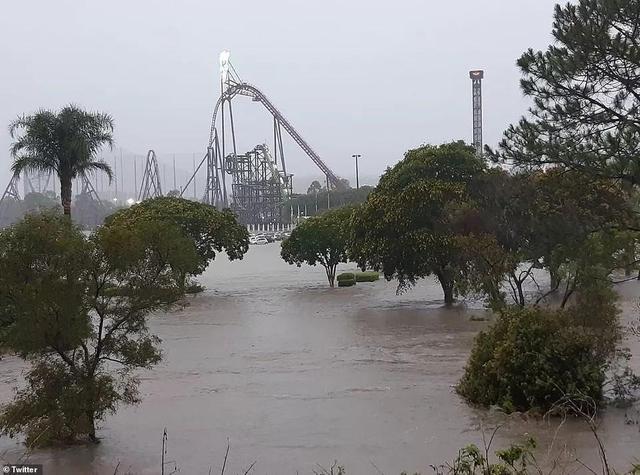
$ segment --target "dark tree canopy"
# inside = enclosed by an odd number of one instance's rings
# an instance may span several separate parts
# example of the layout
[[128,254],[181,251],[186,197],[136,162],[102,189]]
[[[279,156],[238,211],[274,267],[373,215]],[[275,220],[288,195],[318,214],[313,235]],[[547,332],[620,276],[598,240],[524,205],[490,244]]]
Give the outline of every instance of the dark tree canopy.
[[349,236],[350,220],[354,210],[349,206],[328,211],[318,216],[312,217],[305,220],[293,230],[290,237],[283,241],[281,251],[282,258],[288,263],[299,267],[304,263],[314,266],[320,263],[325,269],[330,287],[334,286],[337,264],[347,261],[347,248]]
[[17,392],[15,401],[3,407],[0,413],[0,431],[12,436],[20,432],[26,433],[28,445],[45,445],[56,442],[69,442],[84,436],[96,442],[96,424],[120,405],[138,403],[136,368],[150,368],[160,360],[159,339],[148,332],[146,321],[147,313],[172,304],[183,295],[181,275],[196,272],[200,261],[194,244],[177,226],[154,222],[141,223],[133,228],[122,226],[102,227],[88,239],[62,215],[28,215],[23,221],[0,232],[0,333],[0,347],[14,352],[34,363],[26,378],[27,386]]
[[534,103],[528,116],[507,130],[497,152],[489,151],[495,159],[508,161],[522,168],[538,167],[547,164],[559,165],[597,176],[623,180],[635,184],[640,181],[640,115],[640,31],[638,24],[640,0],[581,0],[555,7],[555,19],[552,32],[555,42],[544,51],[527,50],[517,62],[524,76],[520,84],[524,94],[532,98]]
[[[578,288],[587,284],[587,275],[576,275],[577,265],[603,266],[597,278],[606,280],[609,273],[619,262],[620,250],[629,242],[623,230],[635,223],[636,219],[626,194],[619,185],[608,180],[598,179],[577,172],[555,169],[515,175],[496,169],[479,176],[471,189],[473,208],[467,212],[465,234],[470,235],[462,247],[468,255],[468,268],[465,281],[469,288],[479,288],[496,302],[502,299],[500,288],[505,282],[515,303],[523,307],[527,302],[524,289],[526,283],[534,286],[533,273],[535,269],[546,268],[552,276],[552,290],[557,289],[561,276],[569,286],[565,289],[567,299]],[[535,300],[541,296],[537,292],[529,295]],[[586,261],[583,257],[588,248],[591,252]]]
[[247,229],[238,223],[236,217],[230,209],[219,211],[209,205],[176,197],[160,197],[146,200],[129,208],[121,209],[106,219],[105,226],[122,226],[132,228],[143,222],[159,222],[177,226],[190,238],[194,240],[200,259],[197,273],[203,273],[210,261],[214,260],[218,252],[225,252],[231,260],[241,259],[248,250],[249,236]]
[[42,109],[33,115],[20,117],[10,124],[10,136],[15,140],[11,147],[11,155],[15,158],[11,169],[15,174],[25,171],[54,172],[60,180],[61,201],[65,216],[71,214],[72,180],[86,173],[97,171],[105,172],[110,180],[112,175],[111,169],[107,163],[95,157],[103,146],[113,146],[113,120],[108,114],[85,111],[74,105],[69,105],[57,112]]
[[460,271],[462,254],[456,240],[456,227],[468,206],[469,188],[475,177],[484,172],[484,163],[474,154],[474,149],[461,142],[454,142],[438,146],[426,145],[407,152],[404,159],[383,174],[377,187],[354,215],[352,241],[352,258],[362,266],[382,270],[387,279],[397,278],[399,282],[399,289],[416,283],[418,279],[433,275],[437,277],[443,288],[446,303],[453,303],[455,284]]

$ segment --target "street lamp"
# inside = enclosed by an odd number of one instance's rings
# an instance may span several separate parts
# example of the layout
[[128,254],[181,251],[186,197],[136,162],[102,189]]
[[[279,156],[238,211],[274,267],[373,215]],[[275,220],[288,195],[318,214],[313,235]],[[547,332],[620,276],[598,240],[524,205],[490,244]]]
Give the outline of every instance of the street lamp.
[[356,189],[359,189],[359,178],[358,163],[358,159],[362,156],[359,154],[355,154],[351,156],[355,159],[355,164],[356,184]]

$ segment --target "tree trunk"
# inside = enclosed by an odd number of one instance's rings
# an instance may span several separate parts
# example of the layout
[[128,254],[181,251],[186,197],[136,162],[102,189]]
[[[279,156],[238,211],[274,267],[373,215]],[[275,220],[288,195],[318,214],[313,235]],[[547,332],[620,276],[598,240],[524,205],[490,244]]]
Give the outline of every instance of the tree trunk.
[[523,282],[517,279],[516,284],[518,292],[519,304],[521,307],[525,307],[526,302],[523,289]]
[[70,217],[71,215],[71,208],[72,186],[72,181],[70,177],[60,177],[60,183],[61,201],[64,213],[64,215]]
[[550,290],[555,291],[559,288],[561,281],[560,282],[560,277],[558,271],[558,269],[551,267],[549,268],[550,280]]
[[435,273],[441,285],[443,292],[445,305],[449,306],[454,303],[454,295],[453,291],[454,285],[453,279],[450,277],[446,271]]
[[87,410],[86,415],[86,416],[88,420],[89,427],[88,434],[89,440],[95,444],[97,444],[101,441],[97,438],[96,434],[95,421],[95,415],[93,411],[91,410]]
[[333,266],[331,266],[325,267],[328,280],[329,284],[331,288],[335,287],[335,276],[337,264]]

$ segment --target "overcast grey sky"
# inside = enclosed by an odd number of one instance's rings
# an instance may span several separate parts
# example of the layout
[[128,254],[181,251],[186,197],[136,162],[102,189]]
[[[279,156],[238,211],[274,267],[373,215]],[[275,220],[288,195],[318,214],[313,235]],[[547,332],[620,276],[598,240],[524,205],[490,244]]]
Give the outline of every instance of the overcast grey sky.
[[[10,138],[6,126],[15,116],[42,108],[58,108],[71,102],[114,115],[117,146],[142,155],[152,147],[165,159],[176,152],[180,167],[190,168],[191,153],[203,154],[208,138],[210,115],[219,91],[218,55],[223,48],[231,51],[231,61],[242,78],[260,88],[284,114],[336,173],[354,182],[352,153],[362,153],[361,175],[372,178],[400,159],[406,150],[425,142],[436,143],[460,138],[471,141],[471,112],[470,69],[484,68],[484,142],[495,145],[506,125],[518,119],[528,105],[518,87],[519,72],[514,62],[527,47],[544,48],[549,44],[554,0],[324,0],[320,1],[268,0],[235,1],[203,0],[54,0],[4,1],[0,20],[0,185],[3,189],[8,178]],[[269,118],[259,105],[242,98],[235,108],[241,150],[247,150],[271,136]],[[287,154],[290,170],[303,181],[315,174],[314,164],[290,143]]]

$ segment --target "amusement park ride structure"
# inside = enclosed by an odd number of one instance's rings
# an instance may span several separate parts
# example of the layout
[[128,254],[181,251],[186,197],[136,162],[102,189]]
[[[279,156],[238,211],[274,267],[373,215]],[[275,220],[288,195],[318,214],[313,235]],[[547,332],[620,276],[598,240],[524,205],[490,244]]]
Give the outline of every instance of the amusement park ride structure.
[[[287,171],[282,136],[283,129],[304,152],[325,176],[327,189],[343,189],[346,185],[325,163],[316,152],[266,96],[256,87],[241,80],[230,61],[228,50],[220,54],[220,82],[221,92],[213,110],[208,144],[204,155],[186,184],[180,191],[180,196],[184,195],[195,180],[201,170],[206,171],[206,185],[201,201],[217,208],[231,208],[237,215],[240,223],[265,229],[274,229],[285,222],[282,211],[284,205],[292,195],[292,175]],[[265,144],[259,144],[246,153],[240,153],[237,148],[232,101],[239,96],[248,97],[262,105],[273,118],[273,145],[271,149]],[[158,163],[154,150],[149,150],[139,192],[136,197],[138,202],[163,195]],[[478,154],[482,154],[482,100],[481,83],[484,73],[480,69],[469,72],[472,83],[473,127],[473,144]],[[41,184],[42,176],[38,176],[38,186],[34,187],[27,174],[23,173],[19,176],[14,174],[0,200],[0,228],[3,224],[3,213],[20,200],[18,181],[23,178],[25,197],[29,192],[43,191]],[[86,209],[105,208],[88,176],[81,176],[82,190],[79,195],[92,205]],[[51,178],[50,174],[46,178],[45,191]]]
[[[213,110],[209,140],[207,151],[190,179],[182,190],[183,195],[202,167],[206,166],[207,178],[203,202],[219,208],[228,207],[234,210],[243,224],[276,224],[282,221],[281,210],[283,202],[287,200],[292,192],[292,175],[287,172],[282,136],[283,128],[296,143],[322,172],[325,176],[328,188],[344,188],[340,179],[322,160],[316,152],[266,96],[256,87],[241,80],[229,60],[229,52],[223,51],[220,56],[221,92]],[[273,153],[265,143],[258,145],[252,150],[243,154],[238,152],[236,142],[236,131],[233,114],[232,100],[238,96],[244,96],[262,104],[273,118]],[[227,183],[227,174],[231,180],[230,195]]]

